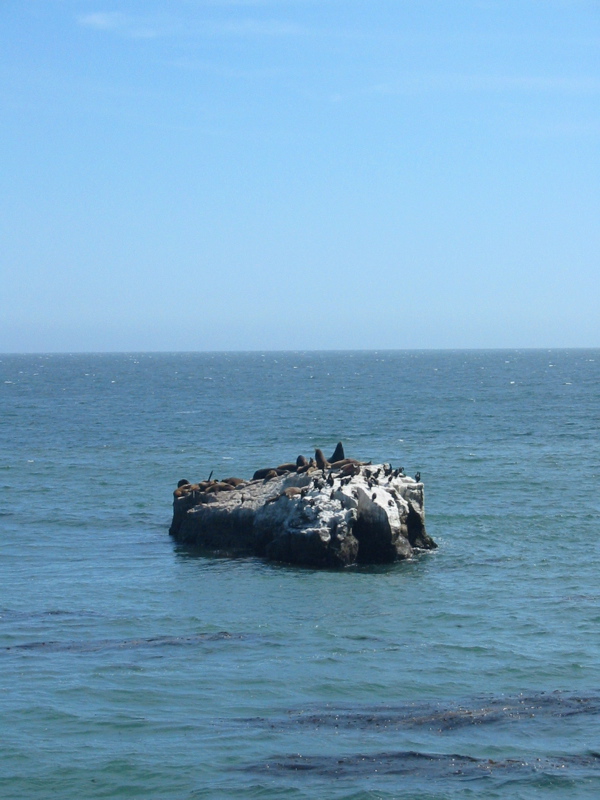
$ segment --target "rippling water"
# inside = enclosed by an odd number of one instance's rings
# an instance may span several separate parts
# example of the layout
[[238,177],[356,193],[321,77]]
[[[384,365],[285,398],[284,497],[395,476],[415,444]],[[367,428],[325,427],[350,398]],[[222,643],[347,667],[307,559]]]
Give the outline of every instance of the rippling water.
[[[17,798],[311,798],[596,798],[600,793],[599,523],[600,519],[600,350],[514,351],[0,356],[0,797]],[[167,535],[176,480],[239,475],[322,448],[329,452],[341,438],[348,455],[420,471],[426,486],[426,526],[440,548],[400,565],[326,572],[199,556],[175,545]]]

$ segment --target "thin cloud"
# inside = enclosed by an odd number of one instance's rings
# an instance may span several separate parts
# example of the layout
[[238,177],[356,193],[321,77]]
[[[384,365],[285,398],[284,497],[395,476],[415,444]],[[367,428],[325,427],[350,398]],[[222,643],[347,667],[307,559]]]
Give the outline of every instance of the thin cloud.
[[123,28],[127,22],[127,18],[122,14],[118,12],[96,12],[78,16],[78,21],[80,25],[93,28],[100,30],[117,30]]
[[290,22],[274,19],[262,19],[214,20],[196,21],[192,24],[188,21],[165,16],[158,18],[137,18],[117,12],[96,12],[78,16],[78,23],[85,27],[133,38],[142,38],[176,36],[194,37],[209,36],[252,37],[292,37],[310,35],[312,31],[303,26]]
[[302,26],[291,23],[283,22],[275,20],[257,20],[247,19],[233,22],[222,22],[208,23],[200,30],[215,35],[252,36],[273,37],[307,35],[310,31]]
[[537,93],[542,92],[576,94],[593,94],[600,91],[600,79],[584,76],[572,77],[552,76],[546,77],[532,76],[483,75],[448,73],[450,74],[419,74],[406,75],[396,80],[374,85],[371,91],[376,94],[388,95],[401,94],[417,94],[425,92],[520,92]]
[[77,20],[80,25],[90,28],[132,38],[155,38],[159,36],[171,35],[178,32],[180,25],[165,17],[150,19],[138,18],[126,15],[119,12],[95,12],[79,16]]

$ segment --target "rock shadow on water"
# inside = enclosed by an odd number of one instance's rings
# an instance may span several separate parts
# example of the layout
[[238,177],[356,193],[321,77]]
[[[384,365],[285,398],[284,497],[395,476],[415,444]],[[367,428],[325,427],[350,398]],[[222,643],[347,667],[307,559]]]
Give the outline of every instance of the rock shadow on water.
[[[279,570],[289,574],[314,572],[314,567],[310,565],[289,563],[281,561],[268,562],[264,559],[248,551],[239,551],[234,549],[205,547],[195,544],[175,543],[173,550],[176,557],[185,560],[217,564],[229,562],[238,566],[247,565],[255,569],[264,570],[271,572]],[[427,566],[427,562],[436,555],[438,551],[415,551],[410,559],[381,564],[366,564],[358,563],[348,565],[341,570],[338,566],[320,567],[319,572],[329,574],[333,578],[353,574],[380,576],[384,576],[396,574],[413,574]]]

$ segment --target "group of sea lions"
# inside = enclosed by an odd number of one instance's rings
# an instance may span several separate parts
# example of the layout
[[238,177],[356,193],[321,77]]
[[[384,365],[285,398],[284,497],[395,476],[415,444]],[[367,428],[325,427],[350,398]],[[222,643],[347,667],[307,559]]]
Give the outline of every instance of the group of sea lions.
[[[371,463],[345,457],[343,444],[339,442],[330,458],[326,459],[321,449],[316,449],[314,458],[306,459],[304,455],[299,455],[295,462],[284,463],[274,467],[269,467],[256,470],[251,481],[261,480],[266,481],[290,473],[300,473],[316,471],[322,471],[324,477],[326,470],[340,470],[342,477],[351,477],[360,472],[360,467]],[[211,480],[212,472],[207,480],[192,484],[186,478],[179,481],[173,495],[176,499],[188,496],[193,493],[199,495],[233,491],[248,482],[240,478],[232,477],[221,480]]]

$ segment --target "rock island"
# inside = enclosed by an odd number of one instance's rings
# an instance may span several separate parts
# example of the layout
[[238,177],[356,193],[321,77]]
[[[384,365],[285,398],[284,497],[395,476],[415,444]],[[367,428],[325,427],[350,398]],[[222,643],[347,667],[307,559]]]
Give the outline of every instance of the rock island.
[[405,475],[402,468],[393,469],[391,464],[372,464],[346,458],[341,442],[328,460],[320,450],[316,450],[314,459],[298,456],[297,461],[257,470],[249,481],[234,477],[218,481],[210,480],[194,484],[182,479],[174,493],[173,518],[169,533],[180,543],[221,554],[234,555],[257,555],[268,560],[314,567],[332,568],[360,564],[382,564],[410,558],[416,550],[429,550],[438,547],[426,532],[424,521],[424,488],[419,475],[414,479]]

